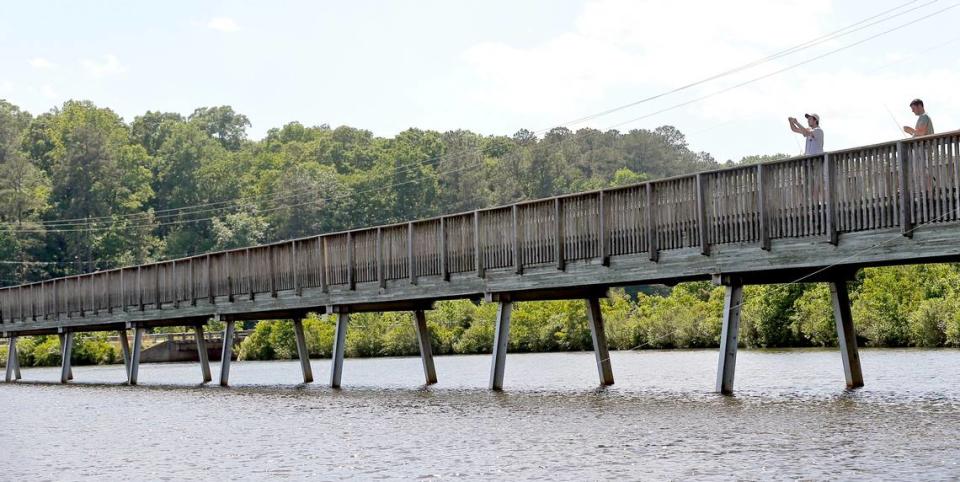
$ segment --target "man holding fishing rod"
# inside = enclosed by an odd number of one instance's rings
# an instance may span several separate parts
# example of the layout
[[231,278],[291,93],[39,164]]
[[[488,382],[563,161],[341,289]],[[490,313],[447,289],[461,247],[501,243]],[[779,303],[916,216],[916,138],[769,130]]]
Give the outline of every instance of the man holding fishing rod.
[[792,117],[788,118],[791,130],[804,136],[806,140],[804,155],[809,156],[823,154],[824,134],[820,126],[820,118],[818,114],[811,114],[809,113],[805,115],[809,128],[801,126],[796,118]]
[[930,118],[925,111],[923,101],[919,98],[914,100],[910,103],[910,107],[913,113],[918,116],[917,122],[915,127],[904,126],[903,129],[906,133],[914,137],[920,137],[934,134],[934,129]]

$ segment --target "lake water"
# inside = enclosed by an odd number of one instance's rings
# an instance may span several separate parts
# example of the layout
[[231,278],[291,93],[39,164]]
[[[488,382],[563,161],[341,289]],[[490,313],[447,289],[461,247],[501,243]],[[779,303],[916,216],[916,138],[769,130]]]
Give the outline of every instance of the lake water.
[[613,478],[640,479],[688,478],[705,479],[960,479],[960,350],[861,350],[866,388],[846,391],[839,354],[832,350],[740,351],[734,398],[714,394],[716,350],[612,352],[616,385],[600,390],[592,353],[508,355],[503,393],[486,390],[490,356],[448,356],[435,359],[440,384],[424,388],[419,358],[346,359],[341,391],[326,388],[329,360],[312,360],[317,383],[302,386],[297,362],[235,362],[231,370],[231,387],[199,386],[200,370],[196,364],[141,365],[140,387],[125,386],[122,366],[74,367],[75,381],[62,387],[57,368],[23,369],[23,382],[0,385],[0,448],[4,462],[0,476],[2,480],[145,479],[421,479],[425,478],[590,480]]

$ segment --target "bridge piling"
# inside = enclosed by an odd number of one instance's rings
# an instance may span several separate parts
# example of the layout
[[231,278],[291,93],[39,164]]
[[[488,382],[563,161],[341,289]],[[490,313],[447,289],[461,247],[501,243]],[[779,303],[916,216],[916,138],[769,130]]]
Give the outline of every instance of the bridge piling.
[[586,299],[587,305],[588,320],[590,327],[596,362],[601,386],[606,386],[614,384],[612,369],[600,304],[599,299],[594,297]]
[[437,383],[437,377],[434,364],[430,336],[426,322],[425,313],[423,310],[414,310],[415,320],[415,329],[420,351],[426,384],[433,384]]
[[17,338],[15,335],[8,338],[9,345],[5,376],[5,382],[9,383],[21,379],[20,375],[16,344]]
[[512,301],[500,301],[498,305],[493,348],[492,363],[490,376],[489,389],[498,391],[502,390],[504,377],[506,356],[508,345],[512,305]]
[[222,350],[221,360],[220,385],[225,387],[229,385],[229,376],[234,338],[235,330],[235,320],[227,320],[225,329],[224,330]]
[[313,377],[312,368],[310,362],[308,347],[306,342],[302,318],[297,317],[293,319],[293,324],[296,337],[296,343],[298,355],[300,361],[304,384],[313,382]]
[[197,325],[194,327],[198,354],[198,359],[200,364],[202,376],[202,383],[207,383],[213,380],[210,368],[207,347],[205,338],[203,325]]
[[71,360],[74,336],[74,332],[67,332],[61,335],[61,380],[60,378],[61,383],[66,383],[73,378],[72,373]]
[[68,331],[68,332],[60,334],[60,383],[66,383],[73,379],[73,370],[70,364],[70,359],[73,354],[73,331]]
[[337,318],[336,325],[336,329],[333,343],[332,354],[330,378],[330,384],[331,388],[340,388],[341,383],[344,355],[346,332],[349,319],[349,313],[344,310],[336,313]]
[[119,341],[123,358],[125,370],[125,376],[127,379],[128,384],[129,382],[129,377],[131,362],[130,349],[128,337],[126,329],[121,329],[118,333],[119,337]]
[[716,391],[725,395],[732,395],[733,389],[737,351],[741,307],[743,296],[743,285],[737,281],[725,286],[724,306],[716,386]]
[[134,333],[133,350],[131,358],[130,367],[128,374],[128,385],[137,385],[138,381],[138,374],[143,342],[143,335],[145,331],[145,328],[137,325],[134,329]]
[[[61,333],[59,334],[60,348],[61,356],[63,356],[65,344],[65,333]],[[73,378],[72,367],[71,365],[68,369],[68,374],[67,372],[68,377],[67,380],[72,380]]]
[[838,345],[840,350],[847,388],[858,388],[864,385],[856,337],[856,333],[851,313],[848,289],[845,280],[830,282],[831,297],[838,337]]

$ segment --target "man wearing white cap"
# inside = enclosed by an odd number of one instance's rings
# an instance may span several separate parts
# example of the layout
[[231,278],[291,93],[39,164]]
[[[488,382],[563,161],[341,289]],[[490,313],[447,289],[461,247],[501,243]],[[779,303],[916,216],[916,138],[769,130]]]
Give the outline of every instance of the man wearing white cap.
[[809,156],[823,154],[824,139],[824,135],[820,125],[820,118],[818,114],[813,113],[804,114],[810,128],[801,126],[797,119],[789,116],[788,120],[792,131],[801,134],[806,138],[806,142],[804,155]]

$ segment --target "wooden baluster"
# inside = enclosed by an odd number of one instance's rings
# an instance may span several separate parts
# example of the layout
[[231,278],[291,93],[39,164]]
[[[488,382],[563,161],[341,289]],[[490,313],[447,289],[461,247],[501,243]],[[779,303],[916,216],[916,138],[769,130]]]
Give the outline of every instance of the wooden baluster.
[[835,184],[836,186],[836,171],[832,156],[828,153],[824,154],[823,165],[823,169],[826,211],[826,236],[829,243],[834,245],[838,244],[837,220]]
[[556,198],[554,201],[555,234],[555,251],[556,265],[557,269],[562,271],[565,270],[565,262],[564,243],[565,245],[564,233],[563,204],[560,198]]
[[480,211],[474,211],[473,215],[474,237],[474,260],[476,272],[478,277],[482,278],[485,276],[484,269],[484,265],[483,246],[480,228],[480,224],[479,219],[480,215]]
[[757,164],[757,170],[756,174],[757,182],[757,201],[759,221],[760,241],[761,249],[769,251],[771,248],[769,222],[768,224],[769,217],[768,216],[765,183],[765,173],[766,169],[765,164]]
[[328,293],[327,265],[326,256],[326,244],[327,238],[325,237],[318,238],[319,276],[319,282],[322,293]]
[[708,232],[706,212],[706,181],[703,175],[698,173],[695,178],[696,190],[696,210],[699,239],[699,243],[701,248],[701,254],[708,256],[710,255],[710,247],[708,237]]
[[378,284],[378,286],[382,289],[386,287],[386,280],[384,264],[383,249],[383,239],[382,228],[377,228],[376,233],[376,269]]
[[647,243],[649,254],[649,259],[655,263],[659,260],[656,226],[655,213],[655,205],[656,201],[654,197],[655,191],[652,183],[648,182],[645,187],[647,198],[646,214],[647,220]]
[[210,304],[215,304],[215,298],[216,294],[213,275],[212,262],[212,258],[210,254],[206,254],[206,272],[207,282],[208,296],[208,300]]
[[912,237],[913,228],[912,209],[913,206],[910,182],[910,165],[908,157],[908,153],[902,141],[897,143],[897,147],[896,151],[899,164],[899,171],[900,209],[900,223],[902,236]]
[[417,276],[416,265],[414,257],[415,252],[414,241],[414,226],[412,222],[407,223],[407,236],[408,270],[408,277],[411,284],[417,284]]

